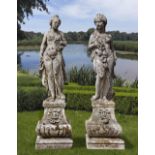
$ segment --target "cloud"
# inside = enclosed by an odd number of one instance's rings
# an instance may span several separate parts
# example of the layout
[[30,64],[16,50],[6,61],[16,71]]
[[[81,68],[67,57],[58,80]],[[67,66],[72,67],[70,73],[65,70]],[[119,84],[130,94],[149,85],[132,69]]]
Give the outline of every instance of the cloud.
[[102,12],[109,16],[110,18],[120,20],[137,20],[137,14],[138,4],[137,0],[83,0],[76,0],[63,6],[59,8],[59,13],[60,13],[66,16],[75,18],[79,19],[83,19],[90,18],[95,14],[93,13]]
[[33,15],[36,16],[50,16],[50,14],[52,14],[58,11],[55,9],[55,8],[48,5],[47,7],[49,11],[49,13],[48,13],[45,11],[41,11],[37,9],[34,9],[33,11]]
[[[98,12],[104,13],[107,17],[113,20],[125,21],[130,20],[137,20],[138,16],[138,0],[75,0],[67,3],[63,3],[63,5],[58,5],[57,8],[55,4],[48,5],[49,13],[50,11],[49,17],[51,14],[55,14],[64,15],[62,16],[78,19],[89,19],[93,16]],[[41,12],[37,10],[34,10],[34,15],[47,16],[47,13],[45,12]]]
[[63,21],[63,23],[61,27],[63,31],[81,31],[81,30],[85,31],[89,28],[94,26],[93,21],[94,16],[98,13],[103,13],[108,19],[108,25],[107,29],[110,30],[117,30],[129,32],[137,32],[138,24],[138,0],[71,0],[73,1],[67,0],[56,0],[55,3],[51,2],[47,4],[50,13],[48,14],[44,11],[42,12],[35,9],[32,18],[30,15],[30,20],[25,19],[26,23],[23,27],[23,28],[27,30],[32,28],[35,31],[39,31],[39,27],[43,33],[48,28],[50,19],[54,14],[58,14]]

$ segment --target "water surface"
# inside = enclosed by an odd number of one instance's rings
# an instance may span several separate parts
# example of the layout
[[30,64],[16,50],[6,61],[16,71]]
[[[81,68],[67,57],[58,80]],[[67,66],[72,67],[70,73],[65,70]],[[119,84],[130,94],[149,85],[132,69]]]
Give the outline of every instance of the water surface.
[[[69,44],[64,48],[63,53],[64,58],[65,62],[65,67],[67,71],[70,70],[73,66],[77,66],[79,68],[83,66],[84,65],[87,67],[92,67],[92,63],[90,57],[88,57],[87,52],[87,46],[82,44]],[[116,63],[115,72],[116,75],[121,77],[124,79],[131,81],[135,80],[138,76],[138,61],[125,58],[118,58]],[[20,57],[21,59],[21,66],[23,69],[33,73],[37,73],[39,68],[39,62],[40,56],[38,51],[26,51],[22,52],[22,50],[20,53],[22,53]],[[18,53],[19,55],[19,51]]]

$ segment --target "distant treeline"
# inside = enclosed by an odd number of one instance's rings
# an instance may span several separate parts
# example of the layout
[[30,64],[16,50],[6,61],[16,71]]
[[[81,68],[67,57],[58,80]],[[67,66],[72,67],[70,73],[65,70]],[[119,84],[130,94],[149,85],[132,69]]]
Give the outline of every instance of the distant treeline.
[[[77,32],[69,32],[65,33],[65,35],[68,41],[88,41],[91,34],[94,30],[92,27],[90,30],[89,28],[87,32],[81,32],[83,31]],[[138,39],[138,33],[130,33],[115,31],[108,31],[107,33],[111,34],[113,38],[113,40],[117,40],[126,41],[128,40],[133,41],[137,41]]]
[[[111,34],[113,38],[114,42],[114,48],[117,50],[128,51],[132,51],[137,52],[138,50],[138,33],[130,33],[115,31],[108,31],[107,33]],[[23,46],[40,45],[43,37],[43,35],[42,33],[28,32],[21,31],[21,34],[19,38],[18,39],[18,46]],[[81,32],[69,32],[65,33],[65,36],[69,44],[70,43],[86,43],[87,45],[90,36],[91,34],[94,30],[92,27],[90,30],[89,28],[87,32],[79,31]]]
[[[79,31],[81,32],[69,32],[65,33],[65,36],[67,40],[72,42],[75,41],[88,41],[91,34],[94,30],[94,28],[89,28],[87,32]],[[130,33],[115,31],[108,31],[107,33],[111,34],[113,38],[113,40],[120,40],[124,41],[128,40],[133,41],[137,41],[138,39],[138,33]],[[22,31],[21,35],[18,39],[18,40],[29,39],[33,39],[38,38],[38,39],[43,37],[43,34],[41,33],[30,32],[26,32]]]

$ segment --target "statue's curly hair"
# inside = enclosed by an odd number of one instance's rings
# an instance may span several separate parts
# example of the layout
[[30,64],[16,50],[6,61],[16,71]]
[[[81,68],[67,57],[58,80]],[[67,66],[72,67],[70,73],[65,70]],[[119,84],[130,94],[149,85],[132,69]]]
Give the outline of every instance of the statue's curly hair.
[[95,15],[97,16],[94,18],[94,23],[96,23],[96,21],[103,21],[105,24],[106,26],[107,22],[107,18],[102,14],[99,13]]
[[53,19],[58,19],[59,23],[60,26],[61,22],[61,21],[58,15],[54,15],[51,19],[49,25],[50,23],[51,28],[52,27],[52,23]]

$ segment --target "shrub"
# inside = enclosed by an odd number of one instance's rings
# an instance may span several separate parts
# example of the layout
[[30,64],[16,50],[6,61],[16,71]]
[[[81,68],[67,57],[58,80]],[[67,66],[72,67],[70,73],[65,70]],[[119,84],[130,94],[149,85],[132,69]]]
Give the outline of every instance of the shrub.
[[[17,99],[17,110],[20,111],[30,111],[40,109],[42,108],[42,101],[47,97],[47,93],[44,87],[41,86],[41,81],[38,76],[35,76],[27,74],[22,72],[18,72],[17,76],[18,80]],[[66,96],[67,105],[66,109],[82,110],[91,111],[91,103],[90,99],[91,97],[95,92],[95,86],[87,86],[82,86],[76,83],[67,83],[65,86],[64,92]],[[116,103],[116,111],[121,113],[128,114],[137,114],[138,112],[138,101],[137,92],[138,92],[137,88],[117,87],[116,86],[112,89],[117,92],[116,93],[114,100]]]
[[[92,68],[83,66],[79,69],[75,66],[76,67],[74,67],[69,71],[68,76],[69,82],[77,83],[84,86],[85,85],[90,85],[88,86],[93,85],[94,87],[96,79],[96,78],[95,74],[96,75]],[[120,76],[116,76],[118,77],[114,78],[113,82],[113,86],[123,87],[125,82],[126,82],[126,80],[121,78]],[[129,83],[128,87],[130,87],[137,88],[138,86],[138,81],[137,79],[131,84]]]
[[94,85],[95,83],[95,74],[92,68],[83,66],[82,66],[79,70],[76,66],[72,68],[69,72],[69,82],[73,82],[77,83],[81,85]]
[[138,80],[137,77],[131,85],[132,88],[138,88]]
[[117,86],[122,87],[125,81],[125,80],[118,76],[113,80],[113,86]]
[[17,79],[17,83],[18,87],[29,86],[34,86],[39,87],[37,86],[42,86],[41,81],[38,76],[36,76],[28,74],[29,73],[24,70],[19,70],[21,71],[18,71]]
[[[35,87],[20,87],[22,88],[18,88],[17,101],[17,107],[18,111],[30,111],[40,109],[42,108],[42,101],[47,97],[45,89],[40,87],[41,88]],[[67,108],[66,106],[67,109],[82,110],[91,111],[91,103],[90,99],[91,97],[94,93],[94,91],[90,90],[73,90],[65,89],[64,92],[66,96]],[[116,111],[120,113],[127,114],[137,114],[138,101],[137,97],[137,93],[125,92],[117,92],[115,98],[114,96],[114,100],[116,103]]]
[[43,89],[36,87],[21,87],[23,88],[18,88],[17,93],[17,110],[20,111],[30,111],[38,109],[41,109],[42,107],[42,101],[47,97],[45,89]]
[[114,41],[113,44],[115,49],[118,50],[125,51],[129,51],[138,52],[138,42],[136,41]]

